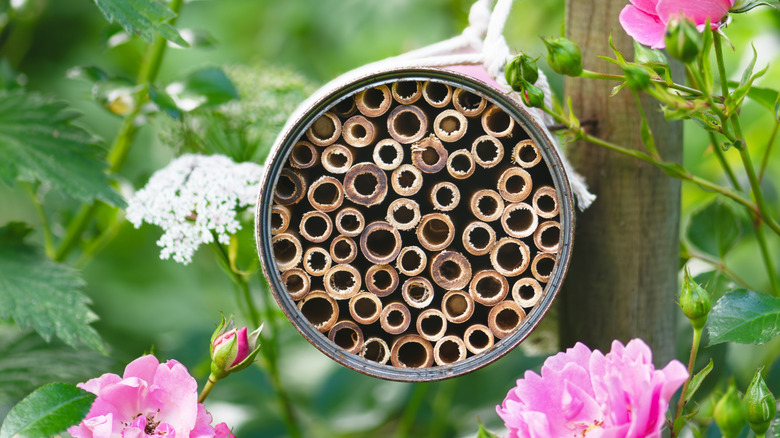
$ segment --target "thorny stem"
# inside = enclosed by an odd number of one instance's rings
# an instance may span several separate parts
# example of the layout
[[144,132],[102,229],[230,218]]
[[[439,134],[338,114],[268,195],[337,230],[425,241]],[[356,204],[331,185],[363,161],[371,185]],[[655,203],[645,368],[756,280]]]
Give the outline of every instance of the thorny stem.
[[718,143],[714,133],[708,130],[710,140],[714,153],[732,185],[736,190],[741,192],[742,188],[735,175],[731,167],[726,160],[722,149]]
[[[672,421],[672,426],[674,422],[681,414],[685,405],[685,396],[689,385],[693,377],[693,369],[699,347],[702,334],[702,328],[693,328],[693,337],[691,351],[688,364],[688,371],[689,377],[685,382],[682,389],[680,398],[679,398],[675,415]],[[673,427],[671,427],[671,438],[676,436]]]
[[[661,79],[650,78],[650,82],[657,84],[673,89],[687,93],[693,96],[699,96],[703,93],[699,90],[675,83],[670,84]],[[621,81],[625,81],[626,79],[625,75],[603,73],[586,70],[583,70],[582,74],[578,77],[586,78]]]
[[750,285],[724,264],[723,260],[715,258],[703,253],[689,251],[691,250],[685,247],[681,256],[698,259],[712,265],[715,269],[724,273],[742,287],[748,289],[752,289]]

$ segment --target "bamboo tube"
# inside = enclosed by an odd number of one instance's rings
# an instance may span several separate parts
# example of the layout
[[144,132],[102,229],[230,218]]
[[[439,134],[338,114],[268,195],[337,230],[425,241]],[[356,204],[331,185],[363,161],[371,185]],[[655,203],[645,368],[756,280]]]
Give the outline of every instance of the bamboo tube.
[[347,207],[342,209],[336,214],[335,225],[338,231],[344,236],[353,237],[358,236],[363,231],[365,224],[365,219],[360,211],[352,207]]
[[460,200],[460,191],[455,184],[447,181],[443,181],[435,184],[431,189],[429,197],[434,210],[445,211],[450,211],[456,208]]
[[518,142],[514,148],[512,154],[512,161],[524,168],[531,168],[540,162],[542,158],[535,143],[531,139]]
[[509,167],[500,176],[497,185],[498,191],[503,198],[509,202],[522,202],[529,196],[533,188],[533,180],[528,172],[519,167]]
[[285,205],[290,205],[300,201],[305,196],[307,189],[307,185],[306,181],[302,175],[288,168],[283,168],[280,173],[274,191],[274,199],[278,204]]
[[282,273],[281,277],[287,291],[291,299],[297,301],[303,298],[309,293],[311,286],[311,280],[308,274],[303,270],[299,268],[293,268]]
[[524,308],[530,308],[535,306],[541,298],[543,290],[540,284],[536,279],[529,277],[523,277],[514,284],[512,288],[512,298],[517,304]]
[[458,324],[463,323],[470,319],[475,309],[474,301],[469,294],[459,290],[449,291],[442,298],[441,310],[447,320],[454,324]]
[[418,107],[413,105],[401,105],[391,110],[387,120],[387,128],[391,137],[400,143],[405,144],[409,144],[417,141],[423,138],[428,128],[428,119],[424,112]]
[[379,297],[384,297],[389,295],[397,289],[400,281],[397,271],[391,265],[377,265],[375,264],[370,266],[366,272],[365,277],[366,286],[369,291],[370,292]]
[[358,110],[367,117],[379,117],[388,111],[392,103],[391,93],[389,87],[385,85],[380,85],[364,90],[358,93],[355,98],[355,102]]
[[345,119],[353,115],[357,110],[354,96],[349,96],[336,103],[331,109],[332,112],[341,118]]
[[462,339],[454,335],[450,335],[440,338],[434,345],[434,361],[439,366],[445,366],[465,359],[468,352],[465,344]]
[[467,258],[460,253],[453,251],[443,251],[433,256],[431,264],[431,277],[436,284],[446,290],[452,290],[465,288],[469,283],[472,277],[472,270],[471,265]]
[[475,160],[469,151],[465,149],[459,149],[449,155],[446,166],[448,172],[454,179],[465,179],[471,176],[476,169]]
[[435,108],[442,108],[448,105],[452,98],[452,90],[450,86],[439,82],[429,81],[424,83],[422,93],[423,97],[428,104]]
[[457,111],[468,117],[475,117],[481,114],[486,107],[487,101],[480,96],[467,90],[460,88],[456,88],[452,99],[453,105]]
[[376,221],[368,224],[360,237],[360,248],[363,255],[369,262],[377,264],[388,264],[395,260],[400,252],[402,247],[402,241],[398,230],[388,223],[381,221]]
[[502,161],[504,154],[504,147],[500,140],[490,135],[482,135],[472,142],[471,153],[476,163],[483,168],[492,168]]
[[539,216],[543,218],[552,218],[559,214],[559,206],[557,192],[555,189],[549,186],[542,186],[544,187],[539,187],[533,197],[533,205]]
[[439,139],[446,142],[454,142],[463,138],[467,131],[468,126],[468,122],[465,116],[456,110],[449,109],[441,112],[435,117],[433,125],[434,132]]
[[514,301],[508,300],[498,304],[491,309],[488,316],[488,325],[491,331],[496,338],[501,339],[511,334],[520,326],[526,315],[524,310]]
[[538,253],[531,263],[531,270],[533,277],[542,283],[548,282],[555,266],[555,255],[546,253]]
[[448,247],[455,237],[455,228],[453,223],[449,216],[441,213],[431,213],[422,217],[416,231],[416,235],[419,242],[424,248],[430,251],[439,251]]
[[361,292],[349,299],[349,308],[350,314],[355,321],[360,324],[365,325],[371,324],[379,319],[383,306],[381,300],[375,295],[369,292]]
[[475,221],[467,225],[463,232],[462,241],[464,247],[470,254],[478,256],[488,254],[492,248],[496,241],[496,234],[492,227],[483,222]]
[[323,212],[330,212],[339,208],[343,202],[344,198],[344,192],[343,187],[340,182],[336,178],[329,176],[322,176],[309,187],[307,198],[312,207]]
[[483,189],[474,193],[470,200],[470,210],[475,217],[481,221],[488,222],[495,221],[501,217],[504,209],[504,200],[496,191],[488,189]]
[[312,246],[305,251],[303,257],[303,265],[306,272],[313,276],[322,276],[330,269],[332,261],[331,257],[328,251],[321,247],[316,246]]
[[401,274],[412,277],[418,275],[424,271],[427,265],[427,255],[422,249],[416,246],[406,246],[401,251],[397,259],[396,267]]
[[341,300],[348,299],[357,294],[361,287],[361,279],[360,272],[354,266],[347,264],[337,264],[329,269],[324,275],[323,282],[325,289],[329,296],[337,300]]
[[364,341],[364,343],[359,355],[365,359],[381,364],[386,364],[390,358],[390,349],[386,342],[382,339],[377,337],[370,337]]
[[328,334],[328,339],[335,344],[351,354],[358,354],[362,348],[364,341],[364,336],[362,331],[358,325],[353,322],[348,320],[344,320],[337,323],[331,328]]
[[422,95],[422,84],[418,81],[399,81],[394,83],[393,82],[391,90],[393,98],[399,103],[403,105],[409,105],[418,101]]
[[443,313],[439,310],[431,308],[422,311],[418,316],[416,322],[416,328],[419,335],[428,341],[435,342],[442,338],[446,334],[447,326],[447,321]]
[[354,155],[348,147],[340,144],[332,144],[323,151],[321,158],[321,163],[325,170],[333,174],[344,174],[352,167],[354,160]]
[[469,291],[470,296],[477,302],[485,306],[493,306],[503,301],[509,292],[509,285],[506,277],[493,270],[483,270],[475,274],[470,284]]
[[398,198],[389,205],[387,210],[386,221],[398,230],[409,230],[414,228],[419,223],[421,216],[419,205],[416,201],[406,198]]
[[333,227],[332,221],[326,213],[316,210],[312,210],[305,213],[301,219],[299,226],[299,233],[308,241],[315,243],[320,243],[328,239],[332,233]]
[[396,193],[401,196],[411,196],[417,193],[422,188],[423,182],[423,176],[419,169],[409,164],[403,164],[394,170],[391,176],[391,186]]
[[399,302],[393,302],[384,306],[381,312],[379,320],[381,328],[387,333],[393,335],[401,334],[406,331],[411,323],[411,314],[408,308],[403,304]]
[[407,368],[427,368],[432,366],[434,362],[433,355],[433,349],[429,341],[417,335],[410,334],[401,337],[394,342],[391,348],[391,362],[393,366]]
[[326,112],[309,127],[306,132],[306,136],[312,144],[319,146],[327,146],[335,142],[341,134],[342,127],[340,119],[334,114],[330,112]]
[[409,306],[419,309],[423,309],[429,306],[434,297],[434,288],[430,281],[424,277],[418,276],[407,279],[402,286],[402,297]]
[[514,119],[508,115],[505,111],[496,105],[490,105],[481,115],[482,127],[486,134],[499,138],[506,137],[511,134],[514,127]]
[[425,173],[436,173],[443,169],[446,165],[448,157],[448,152],[443,146],[441,142],[435,135],[431,135],[413,144],[411,148],[411,152],[412,164]]
[[492,347],[494,343],[494,338],[493,334],[489,328],[482,324],[475,324],[466,328],[463,336],[463,340],[467,349],[472,353],[476,355],[486,351]]
[[297,303],[298,308],[306,319],[311,323],[314,328],[323,333],[331,329],[338,319],[339,313],[339,308],[337,303],[332,297],[321,291],[312,291]]
[[540,251],[548,253],[553,253],[558,251],[560,247],[560,223],[556,221],[547,221],[540,224],[536,231],[534,233],[534,242],[536,246]]
[[352,238],[343,235],[339,235],[332,240],[329,249],[330,255],[334,263],[351,263],[357,257],[358,251],[357,245]]
[[272,206],[271,213],[271,219],[270,223],[271,233],[273,235],[279,234],[285,232],[289,227],[292,215],[291,211],[287,207],[280,205],[276,204]]
[[510,236],[520,238],[528,237],[538,230],[538,218],[536,212],[532,206],[523,202],[517,203],[511,203],[506,206],[501,217],[501,224],[505,232]]
[[274,254],[278,269],[282,272],[296,267],[301,260],[303,251],[299,238],[293,233],[286,232],[273,236],[271,241]]
[[404,157],[404,152],[400,143],[390,138],[379,140],[374,148],[372,157],[375,164],[380,168],[384,170],[391,171],[401,165]]
[[290,154],[290,164],[294,167],[303,169],[311,167],[315,165],[319,162],[319,153],[315,147],[311,143],[304,141],[298,141],[293,147]]
[[343,184],[346,198],[355,203],[369,207],[381,203],[384,199],[388,190],[387,177],[384,171],[374,164],[365,162],[358,164],[349,169],[344,178]]
[[343,123],[342,136],[345,142],[351,146],[358,148],[365,147],[374,142],[377,134],[377,129],[374,123],[364,117],[356,114]]
[[493,268],[502,275],[509,277],[520,275],[528,268],[530,261],[530,252],[528,247],[525,243],[518,239],[509,237],[504,237],[497,242],[490,253],[490,260]]

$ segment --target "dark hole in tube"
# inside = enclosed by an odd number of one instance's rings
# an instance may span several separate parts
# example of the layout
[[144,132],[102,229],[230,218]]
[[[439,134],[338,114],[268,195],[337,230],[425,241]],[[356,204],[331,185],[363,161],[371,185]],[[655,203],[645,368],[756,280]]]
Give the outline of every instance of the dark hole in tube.
[[297,248],[291,240],[283,238],[276,241],[273,245],[274,255],[277,261],[283,263],[288,263],[294,260],[297,253]]
[[326,182],[316,186],[312,194],[314,201],[321,205],[325,206],[332,205],[336,203],[339,197],[340,192],[335,184],[328,182]]
[[360,195],[364,196],[368,196],[373,195],[376,191],[377,187],[379,183],[376,176],[372,173],[361,173],[355,177],[353,187]]
[[350,97],[343,100],[334,106],[334,111],[340,114],[347,114],[351,112],[355,105],[354,98]]
[[411,188],[417,180],[417,177],[415,173],[411,171],[405,170],[400,173],[398,177],[398,181],[399,185],[403,188]]
[[439,273],[446,279],[452,281],[457,279],[461,276],[462,272],[461,266],[457,263],[451,260],[446,260],[439,266]]
[[327,159],[332,166],[336,168],[341,168],[345,166],[348,162],[348,157],[341,151],[337,150],[328,154]]
[[389,145],[385,145],[380,148],[379,153],[379,157],[382,162],[386,164],[392,164],[398,157],[398,151],[393,146]]
[[498,328],[502,330],[507,331],[514,329],[520,321],[520,315],[514,310],[507,308],[499,311],[496,317],[496,323]]
[[408,224],[413,220],[415,216],[415,212],[411,209],[404,205],[402,205],[393,212],[393,217],[398,223],[403,224]]
[[318,272],[324,269],[326,265],[327,260],[325,254],[318,251],[310,252],[308,263],[311,269]]
[[277,230],[281,229],[284,223],[284,222],[283,218],[281,214],[277,212],[272,212],[271,215],[271,227],[273,230]]
[[355,231],[359,228],[360,224],[360,220],[356,215],[352,214],[346,214],[342,216],[340,223],[342,228],[347,231]]
[[441,121],[440,126],[443,131],[447,133],[451,133],[455,132],[459,130],[461,126],[459,119],[453,116],[446,116]]
[[438,163],[441,158],[438,152],[433,148],[429,147],[424,149],[421,153],[420,157],[425,164],[429,166],[432,166]]
[[348,328],[343,328],[337,332],[334,337],[334,343],[339,346],[347,350],[349,350],[355,347],[358,341],[358,337],[357,333],[353,330]]
[[355,286],[355,279],[353,273],[346,271],[338,271],[332,274],[331,281],[331,285],[337,290],[341,291],[345,291]]
[[383,103],[385,99],[384,93],[381,89],[377,88],[371,88],[365,91],[363,98],[365,106],[371,109],[376,109],[380,108]]
[[297,190],[297,186],[291,177],[287,175],[281,174],[279,177],[276,187],[276,193],[279,198],[284,199],[288,199],[292,198],[295,194]]
[[366,137],[367,136],[367,132],[366,128],[362,125],[358,124],[356,124],[351,127],[351,134],[354,138],[358,139],[362,139]]
[[426,86],[426,91],[428,96],[432,102],[436,103],[440,103],[445,101],[449,92],[448,87],[444,84],[433,82],[428,82]]
[[306,317],[308,321],[316,327],[321,325],[329,320],[333,314],[333,310],[329,301],[323,298],[316,297],[310,299],[303,304],[301,308],[302,314]]
[[518,208],[509,212],[506,221],[508,228],[514,231],[519,232],[527,230],[533,223],[534,214],[530,210],[523,208]]
[[496,259],[498,264],[507,271],[512,272],[514,271],[522,265],[524,260],[524,256],[519,245],[514,242],[504,242],[498,250]]
[[407,342],[400,347],[398,351],[398,361],[409,368],[418,368],[424,365],[427,359],[427,352],[423,345],[416,342]]
[[335,133],[336,127],[333,121],[327,116],[323,116],[313,123],[312,132],[314,136],[320,140],[327,140],[331,138]]
[[453,191],[448,187],[441,187],[436,191],[436,195],[435,195],[437,203],[441,206],[444,207],[450,206],[453,202],[455,197]]
[[292,155],[295,161],[300,164],[307,164],[311,162],[314,156],[310,148],[304,144],[300,144],[295,146],[292,152]]
[[481,330],[475,330],[470,333],[468,341],[471,345],[478,349],[485,348],[489,344],[490,338],[486,333]]
[[384,270],[380,270],[375,272],[372,276],[373,284],[381,291],[387,290],[392,284],[392,278],[391,274]]
[[530,145],[525,145],[521,147],[518,155],[521,160],[528,163],[533,162],[537,157],[537,153],[534,147]]
[[319,216],[310,216],[303,222],[303,229],[309,236],[317,238],[318,237],[324,236],[328,229],[328,224],[326,220]]
[[532,299],[536,295],[536,291],[535,290],[532,286],[528,285],[522,285],[519,289],[519,293],[520,297],[524,300],[528,300]]
[[396,83],[396,93],[399,97],[407,99],[411,97],[417,92],[419,88],[419,84],[414,81],[404,81]]
[[369,341],[364,344],[365,345],[365,349],[363,353],[364,358],[375,362],[379,362],[383,360],[386,354],[385,348],[379,342],[375,341]]
[[375,302],[368,298],[359,298],[355,303],[355,312],[360,316],[364,318],[369,318],[373,316],[377,313],[377,307]]
[[404,313],[399,310],[391,310],[387,315],[387,323],[392,327],[399,327],[403,325],[405,321],[405,317]]
[[474,248],[481,249],[485,249],[490,241],[490,235],[489,231],[485,229],[480,227],[476,227],[470,231],[469,237],[469,241]]
[[289,292],[295,293],[303,290],[305,285],[304,279],[299,275],[293,274],[288,276],[285,282],[285,286]]
[[440,219],[434,218],[427,221],[423,226],[423,231],[422,233],[426,240],[433,245],[438,245],[443,243],[450,237],[450,230],[446,222]]
[[536,266],[537,268],[537,272],[541,275],[546,277],[551,274],[554,267],[554,260],[550,258],[544,258],[539,260]]
[[560,229],[556,227],[550,227],[541,232],[541,242],[543,246],[548,247],[552,247],[558,243],[560,238]]
[[488,163],[492,162],[498,158],[499,153],[497,145],[490,140],[485,139],[479,142],[476,147],[476,153],[478,158],[482,161]]
[[452,295],[446,300],[445,304],[445,308],[448,314],[455,317],[462,315],[467,311],[468,307],[468,302],[466,298],[460,295]]
[[498,202],[492,197],[488,196],[484,196],[479,198],[477,202],[477,208],[479,212],[486,216],[490,216],[494,215],[497,211],[498,207]]
[[371,231],[366,240],[366,247],[373,255],[380,257],[385,257],[391,255],[395,249],[397,243],[394,234],[388,230],[380,229],[376,229]]
[[422,262],[421,256],[415,251],[407,251],[401,259],[401,265],[405,271],[414,271],[415,269],[419,268]]
[[408,111],[400,111],[394,119],[393,126],[397,133],[405,137],[412,137],[420,131],[421,127],[421,121],[415,113]]
[[502,287],[502,283],[494,277],[489,276],[485,276],[478,280],[475,288],[478,294],[484,298],[492,298],[497,296],[500,294]]
[[408,290],[409,296],[412,300],[416,302],[420,302],[424,301],[428,294],[428,290],[426,286],[422,284],[411,284]]
[[543,195],[538,198],[537,202],[538,208],[544,212],[550,212],[554,211],[556,203],[555,199],[547,195]]
[[440,344],[439,349],[439,356],[440,360],[447,364],[452,363],[460,359],[461,352],[460,351],[460,346],[455,342],[450,340],[446,340]]
[[462,91],[458,96],[458,102],[461,107],[467,110],[476,110],[480,105],[483,99],[473,93],[466,91]]
[[507,130],[510,126],[511,120],[509,116],[503,110],[497,109],[492,112],[487,119],[487,127],[492,131],[497,133],[501,133]]
[[335,256],[340,259],[346,259],[352,255],[353,247],[345,240],[340,240],[335,243],[333,248]]
[[421,331],[425,334],[429,336],[433,336],[438,334],[442,330],[444,322],[440,317],[435,314],[429,315],[421,321]]
[[464,154],[459,154],[454,156],[451,162],[451,168],[457,172],[465,173],[469,171],[472,167],[472,163],[468,156]]
[[506,181],[505,186],[506,190],[510,193],[521,193],[525,186],[525,182],[523,178],[517,175],[511,175]]

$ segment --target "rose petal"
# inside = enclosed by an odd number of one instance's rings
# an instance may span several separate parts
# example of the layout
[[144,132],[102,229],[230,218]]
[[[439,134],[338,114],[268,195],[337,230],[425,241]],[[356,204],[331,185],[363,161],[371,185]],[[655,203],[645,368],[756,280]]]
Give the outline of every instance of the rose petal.
[[637,8],[646,13],[650,15],[657,15],[656,9],[658,0],[630,0],[631,3]]
[[664,23],[668,23],[670,17],[676,14],[683,14],[697,25],[701,25],[706,23],[708,18],[712,24],[718,23],[728,12],[732,5],[729,0],[712,0],[700,1],[678,0],[659,0],[657,7],[657,14]]
[[628,5],[620,12],[619,19],[620,23],[628,35],[641,44],[657,49],[665,47],[664,37],[665,29],[665,25],[658,17],[649,14],[632,5]]

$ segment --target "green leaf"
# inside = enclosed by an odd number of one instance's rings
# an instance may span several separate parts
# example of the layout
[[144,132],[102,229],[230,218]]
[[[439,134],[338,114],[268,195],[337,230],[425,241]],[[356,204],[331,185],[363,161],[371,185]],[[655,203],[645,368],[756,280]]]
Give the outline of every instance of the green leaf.
[[700,111],[690,114],[691,119],[698,125],[704,129],[710,131],[721,133],[723,132],[722,125],[719,118],[711,112],[705,111]]
[[[187,100],[194,103],[182,109],[189,111],[196,108],[216,106],[239,98],[238,91],[232,82],[222,69],[215,67],[208,67],[193,72],[187,76],[183,82],[169,86],[167,90],[176,96],[180,101]],[[175,90],[180,88],[180,92],[171,92],[171,89]],[[179,105],[180,109],[184,105]]]
[[184,40],[175,28],[166,22],[177,15],[163,4],[154,0],[93,0],[109,22],[115,22],[122,26],[128,33],[140,36],[151,44],[155,33],[166,39],[184,47],[189,47],[188,43]]
[[754,47],[753,48],[754,55],[750,63],[743,73],[742,79],[737,87],[727,96],[725,96],[725,106],[728,113],[730,114],[738,111],[742,104],[744,98],[748,95],[754,81],[764,75],[768,70],[768,66],[754,74],[752,73],[757,59],[757,54]]
[[713,256],[723,258],[738,242],[741,232],[741,225],[736,212],[730,204],[720,199],[716,199],[692,213],[686,232],[686,236],[691,243],[702,251]]
[[478,430],[476,438],[497,438],[499,437],[495,434],[487,430],[482,423],[478,418]]
[[98,334],[89,324],[98,318],[87,306],[90,302],[89,298],[81,293],[84,283],[77,271],[66,265],[51,261],[36,248],[24,242],[24,238],[31,230],[21,223],[12,223],[0,228],[0,319],[12,319],[22,328],[31,327],[47,341],[55,335],[71,346],[76,346],[80,343],[98,351],[105,352],[105,348]]
[[0,429],[0,438],[47,438],[64,431],[69,427],[78,423],[87,415],[96,396],[71,384],[63,383],[52,383],[36,390],[12,408]]
[[0,90],[0,175],[0,180],[11,186],[15,180],[38,180],[50,183],[53,187],[81,201],[88,202],[98,199],[117,206],[125,206],[124,200],[111,186],[105,170],[107,164],[98,158],[99,149],[94,146],[94,138],[86,131],[70,123],[78,116],[75,112],[68,110],[64,103],[52,102],[37,95],[20,91],[7,92]]
[[159,90],[151,84],[148,88],[150,100],[162,111],[175,120],[182,120],[182,111],[177,107],[175,102],[169,94],[163,90]]
[[699,388],[706,377],[713,369],[714,363],[711,358],[708,365],[691,378],[685,393],[682,396],[684,403],[688,403],[692,397]]
[[776,120],[780,123],[780,112],[778,108],[780,105],[780,92],[767,88],[752,86],[748,92],[748,97],[750,98],[774,113]]
[[780,298],[744,289],[736,289],[726,293],[717,301],[710,314],[707,329],[710,337],[708,346],[724,342],[731,342],[757,344],[762,344],[774,338],[780,331]]

